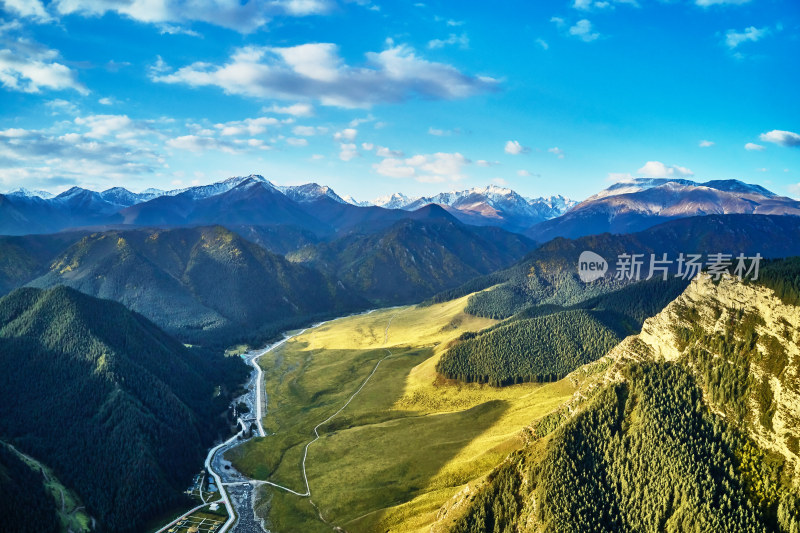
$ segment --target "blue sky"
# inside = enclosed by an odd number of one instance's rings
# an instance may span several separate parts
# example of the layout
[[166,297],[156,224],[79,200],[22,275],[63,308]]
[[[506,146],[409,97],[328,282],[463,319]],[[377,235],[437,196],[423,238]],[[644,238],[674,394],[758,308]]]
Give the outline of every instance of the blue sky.
[[148,187],[171,188],[207,183],[235,175],[258,173],[281,185],[318,181],[342,194],[367,199],[396,191],[419,195],[494,183],[510,187],[529,197],[562,194],[578,200],[629,176],[688,177],[701,181],[734,178],[762,184],[778,193],[800,198],[800,4],[795,0],[568,0],[549,2],[319,0],[0,0],[0,191],[23,187],[59,192],[75,184],[97,190],[119,185],[137,191]]

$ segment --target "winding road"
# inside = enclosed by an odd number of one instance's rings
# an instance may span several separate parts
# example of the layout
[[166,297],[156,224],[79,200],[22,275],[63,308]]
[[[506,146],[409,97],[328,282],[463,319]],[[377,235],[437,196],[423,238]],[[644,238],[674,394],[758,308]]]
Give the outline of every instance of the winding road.
[[[227,533],[233,526],[235,531],[250,532],[265,531],[255,515],[254,506],[254,488],[259,485],[268,485],[300,497],[310,497],[311,493],[306,471],[306,464],[309,446],[321,438],[319,428],[332,420],[348,407],[375,374],[382,362],[393,355],[391,351],[384,347],[387,355],[378,361],[370,373],[357,389],[337,411],[313,428],[315,437],[305,445],[302,466],[305,492],[299,492],[270,481],[252,480],[232,469],[222,457],[226,451],[246,440],[247,423],[240,415],[238,419],[241,430],[227,440],[210,449],[204,464],[205,468],[214,479],[222,498],[213,502],[206,502],[188,511],[154,533],[162,533],[194,513],[207,507],[213,503],[224,503],[229,518],[217,531],[221,533]],[[266,436],[262,422],[264,407],[264,380],[263,371],[258,362],[261,357],[292,339],[303,334],[310,329],[317,328],[333,320],[318,323],[290,335],[285,335],[283,339],[251,355],[247,362],[254,368],[255,372],[248,385],[248,393],[234,400],[234,404],[243,401],[255,404],[255,422],[258,436],[262,437]],[[384,331],[384,346],[388,341],[388,334],[391,323],[398,313],[394,313],[389,319]],[[374,309],[360,314],[371,314]],[[255,398],[248,398],[255,391]]]
[[[321,437],[319,433],[319,428],[332,420],[344,410],[363,389],[373,376],[382,362],[393,355],[390,350],[383,348],[388,354],[378,361],[370,374],[365,379],[354,393],[346,402],[342,407],[326,419],[314,427],[315,438],[305,445],[303,459],[301,464],[303,476],[306,488],[305,493],[300,493],[281,485],[268,481],[262,481],[261,483],[280,489],[300,497],[310,497],[311,493],[306,472],[306,462],[309,447]],[[390,317],[385,329],[384,336],[384,346],[388,340],[388,332],[392,321],[397,314],[396,313]],[[258,401],[261,402],[261,397],[263,385],[263,380],[258,383]]]

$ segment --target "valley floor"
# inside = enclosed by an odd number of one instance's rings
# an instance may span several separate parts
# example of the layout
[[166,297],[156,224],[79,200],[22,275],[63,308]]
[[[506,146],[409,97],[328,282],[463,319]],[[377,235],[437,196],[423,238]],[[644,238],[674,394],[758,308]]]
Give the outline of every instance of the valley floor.
[[[306,491],[305,468],[310,498],[262,483],[257,494],[256,509],[272,531],[330,531],[332,525],[350,531],[428,531],[437,520],[440,508],[470,483],[488,473],[512,451],[524,445],[523,429],[570,398],[575,390],[567,381],[545,384],[523,384],[498,389],[484,385],[451,383],[436,376],[435,365],[448,344],[463,333],[488,327],[495,322],[465,314],[466,298],[427,307],[400,307],[339,319],[310,329],[264,355],[259,361],[264,373],[267,408],[263,423],[267,437],[253,438],[225,454],[244,475],[282,486],[302,495]],[[314,439],[317,426],[320,439]]]

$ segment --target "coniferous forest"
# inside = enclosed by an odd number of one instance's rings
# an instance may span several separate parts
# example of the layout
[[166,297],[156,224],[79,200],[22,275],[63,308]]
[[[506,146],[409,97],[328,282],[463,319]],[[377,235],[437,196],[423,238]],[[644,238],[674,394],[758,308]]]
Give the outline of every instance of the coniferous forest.
[[626,382],[606,386],[589,407],[551,434],[543,457],[524,451],[513,455],[490,476],[489,484],[476,495],[469,511],[453,525],[453,532],[512,532],[521,524],[537,523],[544,532],[722,531],[736,533],[779,531],[788,533],[800,530],[800,500],[782,484],[780,461],[769,461],[750,441],[722,418],[709,412],[697,383],[680,363],[635,363],[625,369]]
[[645,319],[657,313],[684,290],[688,283],[680,278],[663,281],[659,279],[632,284],[606,294],[588,299],[567,308],[553,304],[535,305],[526,308],[496,326],[475,334],[466,334],[444,354],[437,365],[437,371],[448,378],[468,382],[480,382],[498,386],[524,382],[543,382],[559,380],[581,365],[597,360],[604,355],[627,335],[638,333]]
[[45,489],[42,474],[28,466],[20,457],[0,441],[0,514],[4,531],[19,533],[54,533],[59,531],[59,522],[55,510],[55,502]]
[[225,359],[218,355],[185,347],[141,316],[112,301],[99,300],[62,286],[50,290],[20,289],[0,300],[0,363],[4,369],[0,382],[0,436],[53,469],[60,480],[80,494],[90,514],[100,519],[100,529],[112,531],[139,531],[144,520],[183,501],[182,493],[203,460],[209,443],[218,435],[229,431],[221,417],[228,404],[227,394],[217,394],[238,385],[248,373],[238,358]]

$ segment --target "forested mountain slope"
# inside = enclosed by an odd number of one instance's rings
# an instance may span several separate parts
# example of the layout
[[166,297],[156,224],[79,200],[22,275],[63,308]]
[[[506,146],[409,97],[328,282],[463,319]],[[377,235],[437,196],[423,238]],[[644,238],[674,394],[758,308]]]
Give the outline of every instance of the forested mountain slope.
[[41,473],[32,469],[15,453],[2,442],[0,442],[0,513],[4,530],[19,533],[55,533],[59,531],[59,522],[55,510],[55,502],[44,488],[44,480]]
[[[529,430],[531,443],[522,451],[509,457],[480,489],[470,493],[468,504],[448,509],[439,525],[453,531],[615,531],[766,531],[795,532],[800,530],[800,467],[798,441],[800,437],[800,308],[783,302],[769,287],[728,278],[716,284],[705,277],[696,279],[682,295],[644,325],[640,335],[630,337],[597,362],[577,370],[568,378],[579,387],[569,405],[534,423]],[[780,274],[785,281],[785,295],[800,293],[800,264],[796,260],[773,263],[764,269],[767,286]]]
[[[558,238],[541,246],[510,268],[470,282],[460,289],[444,293],[435,298],[439,301],[468,294],[498,284],[494,290],[477,294],[472,298],[468,311],[479,316],[506,318],[532,305],[543,304],[572,305],[587,299],[616,290],[626,283],[613,278],[619,254],[644,254],[645,264],[642,270],[642,277],[647,277],[650,254],[655,254],[659,259],[664,253],[674,262],[680,254],[701,253],[705,262],[707,254],[716,253],[745,254],[749,256],[759,253],[764,257],[785,257],[800,254],[800,217],[755,215],[712,215],[671,221],[638,233],[626,235],[601,234],[578,238],[573,240]],[[604,278],[587,284],[578,279],[577,267],[580,254],[587,250],[596,252],[608,262],[609,270]],[[673,274],[677,266],[673,263]]]
[[427,206],[419,211],[431,211],[431,217],[423,220],[403,220],[382,231],[368,234],[352,235],[332,242],[309,246],[287,256],[293,261],[304,263],[318,269],[374,302],[389,305],[418,301],[439,291],[454,287],[473,278],[505,267],[521,257],[532,248],[533,243],[524,237],[493,227],[471,227],[457,221],[437,206]]
[[228,397],[214,393],[240,382],[247,373],[240,361],[186,348],[143,317],[114,302],[96,299],[63,286],[48,290],[22,288],[0,299],[0,363],[4,370],[0,379],[0,438],[48,464],[62,481],[75,489],[104,529],[123,532],[140,530],[143,521],[181,501],[183,491],[205,456],[206,448],[221,428],[215,420],[227,408]]
[[0,236],[0,295],[3,295],[23,285],[46,272],[52,259],[83,237],[86,233],[80,232],[66,232],[49,235]]
[[163,230],[137,230],[96,233],[87,236],[69,248],[52,262],[49,272],[30,284],[37,287],[50,287],[63,284],[94,296],[115,300],[144,315],[169,332],[191,342],[226,344],[246,334],[254,335],[263,327],[278,328],[288,321],[297,321],[314,316],[346,312],[365,307],[366,302],[316,271],[290,262],[220,226]]
[[495,386],[523,382],[557,381],[582,365],[599,359],[627,336],[639,332],[644,320],[658,313],[687,287],[688,281],[673,278],[667,280],[655,279],[631,284],[612,292],[566,307],[552,304],[531,306],[493,327],[477,333],[465,334],[443,354],[436,367],[437,371],[448,378],[466,382],[484,382]]

